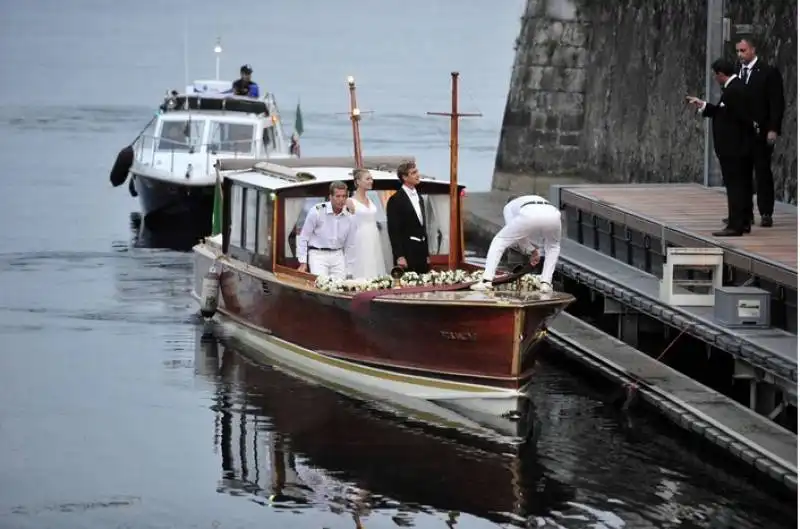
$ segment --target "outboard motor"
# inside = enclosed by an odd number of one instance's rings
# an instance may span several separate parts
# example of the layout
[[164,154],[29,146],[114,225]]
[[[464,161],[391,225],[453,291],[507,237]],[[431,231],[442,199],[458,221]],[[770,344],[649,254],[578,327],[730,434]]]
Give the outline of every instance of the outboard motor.
[[124,183],[127,178],[135,156],[134,150],[132,145],[128,145],[119,152],[115,162],[110,173],[110,180],[113,186],[116,187]]
[[203,277],[200,296],[200,313],[204,318],[209,319],[213,317],[217,311],[220,280],[220,275],[215,264],[210,267],[207,274]]

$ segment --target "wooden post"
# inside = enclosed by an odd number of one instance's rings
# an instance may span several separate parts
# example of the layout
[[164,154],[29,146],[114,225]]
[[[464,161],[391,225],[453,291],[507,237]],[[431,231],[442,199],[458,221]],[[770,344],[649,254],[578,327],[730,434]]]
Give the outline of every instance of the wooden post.
[[356,168],[363,168],[363,163],[361,149],[360,129],[359,125],[360,117],[360,111],[357,105],[356,96],[355,79],[350,75],[347,80],[350,96],[350,118],[352,123],[354,148],[354,159]]
[[427,112],[428,115],[446,116],[451,118],[450,147],[450,222],[449,243],[448,268],[454,271],[458,266],[460,258],[459,243],[461,239],[460,232],[460,215],[458,187],[458,125],[460,117],[469,117],[482,116],[478,113],[468,114],[458,112],[458,86],[459,72],[451,72],[452,81],[451,111],[447,113],[437,112]]

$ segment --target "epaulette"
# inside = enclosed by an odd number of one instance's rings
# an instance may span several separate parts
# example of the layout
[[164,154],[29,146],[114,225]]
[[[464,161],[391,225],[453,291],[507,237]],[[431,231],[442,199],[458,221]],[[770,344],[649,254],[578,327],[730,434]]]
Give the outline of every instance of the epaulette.
[[323,202],[316,205],[316,209],[320,210],[324,210],[325,208],[325,204],[327,204]]

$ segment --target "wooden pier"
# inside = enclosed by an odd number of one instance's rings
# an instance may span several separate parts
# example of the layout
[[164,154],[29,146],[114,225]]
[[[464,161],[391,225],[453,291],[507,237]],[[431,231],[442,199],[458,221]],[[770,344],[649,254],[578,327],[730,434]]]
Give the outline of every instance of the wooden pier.
[[566,208],[572,208],[620,226],[627,226],[659,239],[663,243],[675,246],[716,246],[724,249],[726,263],[792,288],[797,289],[797,211],[795,207],[780,203],[776,204],[773,228],[763,228],[756,224],[750,234],[740,237],[715,238],[712,233],[722,228],[722,219],[726,216],[727,200],[724,191],[718,188],[708,188],[695,184],[634,184],[630,185],[580,185],[560,188],[560,204]]
[[718,188],[708,188],[695,184],[611,184],[599,185],[552,186],[550,198],[566,212],[567,236],[573,240],[659,277],[668,247],[717,247],[722,249],[727,270],[727,283],[740,284],[748,280],[757,282],[759,287],[772,293],[773,325],[797,334],[797,208],[783,203],[776,204],[773,228],[754,226],[751,233],[740,237],[717,238],[711,234],[722,228],[722,220],[728,210],[725,192]]
[[[754,227],[751,233],[742,237],[716,238],[711,233],[720,229],[727,209],[724,191],[690,184],[637,184],[597,185],[551,185],[549,200],[563,211],[564,232],[556,277],[557,287],[579,298],[569,312],[550,324],[550,342],[563,349],[566,343],[600,375],[612,371],[621,384],[640,383],[642,361],[648,364],[648,372],[673,373],[652,386],[656,407],[692,433],[709,429],[683,417],[707,415],[705,419],[714,432],[725,430],[724,438],[749,442],[749,456],[726,441],[725,446],[730,453],[751,465],[755,451],[783,470],[779,472],[764,471],[796,491],[797,468],[790,463],[796,458],[797,362],[797,210],[792,205],[776,204],[773,228]],[[738,328],[725,326],[716,320],[713,307],[672,305],[660,297],[660,284],[668,250],[672,247],[696,248],[711,247],[723,249],[723,286],[748,284],[770,292],[771,328]],[[499,192],[469,194],[466,206],[465,231],[470,241],[485,246],[503,225],[502,210],[510,194]],[[688,376],[708,394],[694,399],[685,396]],[[747,437],[754,429],[769,431],[764,438]],[[764,440],[770,436],[781,439],[781,447]],[[630,354],[615,354],[622,342]],[[605,347],[605,337],[618,345]],[[665,371],[659,364],[673,367]]]

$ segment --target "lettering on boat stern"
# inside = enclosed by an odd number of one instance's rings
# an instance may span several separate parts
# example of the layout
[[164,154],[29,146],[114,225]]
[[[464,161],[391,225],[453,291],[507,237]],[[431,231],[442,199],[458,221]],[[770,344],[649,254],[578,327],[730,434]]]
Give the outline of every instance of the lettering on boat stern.
[[477,340],[477,334],[472,332],[463,332],[447,331],[441,330],[440,334],[443,338],[448,340],[463,341],[469,341],[473,342]]

